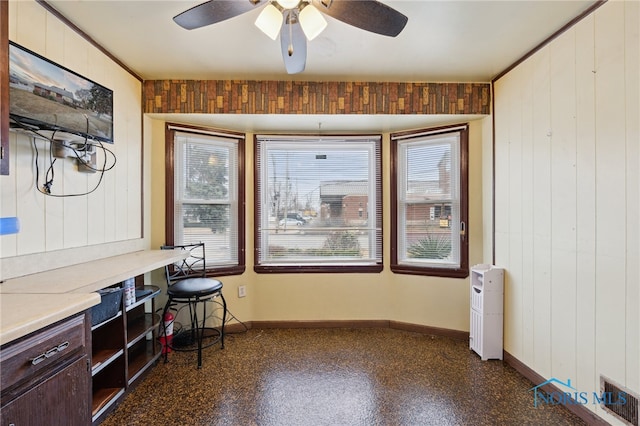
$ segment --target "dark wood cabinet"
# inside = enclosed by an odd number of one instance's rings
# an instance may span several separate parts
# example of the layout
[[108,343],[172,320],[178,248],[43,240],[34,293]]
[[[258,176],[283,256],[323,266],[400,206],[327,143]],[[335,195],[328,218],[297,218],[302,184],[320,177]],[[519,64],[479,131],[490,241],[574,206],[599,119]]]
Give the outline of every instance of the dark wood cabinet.
[[[4,344],[0,348],[0,425],[98,425],[127,393],[161,358],[161,347],[158,336],[161,315],[155,305],[156,298],[161,292],[158,286],[144,285],[144,274],[185,258],[188,252],[164,250],[145,250],[92,261],[90,274],[86,274],[89,264],[85,263],[7,280],[2,283],[3,297],[20,302],[12,306],[4,303],[2,335]],[[90,295],[72,299],[67,306],[65,294],[96,291],[110,285],[119,286],[123,276],[135,276],[137,288],[132,303],[115,302],[112,310],[100,311],[103,322],[92,324],[92,306],[96,298]],[[42,297],[44,303],[32,312],[23,312],[36,293]],[[51,324],[51,315],[59,318],[79,305],[86,310]],[[47,291],[57,288],[48,301]]]
[[36,425],[91,425],[90,397],[91,385],[89,348],[90,344],[87,315],[81,314],[40,330],[5,346],[0,351],[0,373],[2,377],[0,424],[21,426]]
[[60,371],[29,390],[3,407],[0,417],[0,424],[7,426],[17,425],[82,426],[90,425],[91,421],[87,393],[89,388],[90,378],[87,372],[88,357],[83,356]]

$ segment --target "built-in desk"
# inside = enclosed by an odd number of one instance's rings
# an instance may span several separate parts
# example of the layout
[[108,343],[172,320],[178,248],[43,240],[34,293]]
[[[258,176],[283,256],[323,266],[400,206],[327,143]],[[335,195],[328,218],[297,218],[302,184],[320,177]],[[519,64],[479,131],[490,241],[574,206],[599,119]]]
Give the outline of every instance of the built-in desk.
[[[0,284],[0,362],[4,368],[2,376],[2,415],[0,423],[11,420],[5,416],[19,416],[30,411],[24,408],[31,406],[35,397],[43,392],[52,394],[46,401],[53,401],[51,408],[39,403],[38,408],[44,415],[48,412],[55,413],[63,417],[67,414],[77,419],[90,419],[87,423],[100,421],[106,414],[124,395],[130,385],[161,356],[154,338],[159,320],[152,305],[150,313],[145,307],[146,302],[151,303],[160,290],[157,286],[144,286],[153,288],[152,292],[131,306],[125,307],[114,317],[102,323],[91,326],[87,310],[101,301],[97,291],[185,258],[188,253],[184,251],[149,250],[130,253],[10,279]],[[88,385],[87,400],[68,408],[55,401],[56,389],[75,389],[75,393]],[[32,362],[42,352],[48,354],[38,366]],[[10,379],[5,373],[11,371],[25,371]],[[74,340],[66,339],[68,329],[73,331]],[[75,416],[81,410],[86,416]],[[26,354],[33,350],[33,356]]]
[[100,299],[96,291],[123,281],[127,279],[159,268],[184,258],[186,252],[162,250],[144,250],[92,261],[48,271],[10,279],[0,284],[0,346],[4,344],[100,303]]

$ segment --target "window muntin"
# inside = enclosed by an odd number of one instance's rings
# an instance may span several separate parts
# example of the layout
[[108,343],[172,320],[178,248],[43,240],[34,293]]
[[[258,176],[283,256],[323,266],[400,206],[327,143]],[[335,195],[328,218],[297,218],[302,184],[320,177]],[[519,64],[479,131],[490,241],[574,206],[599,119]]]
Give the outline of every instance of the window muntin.
[[172,245],[205,242],[207,269],[215,269],[214,275],[240,273],[244,270],[244,238],[243,223],[244,211],[242,195],[243,177],[243,139],[237,135],[212,133],[197,129],[169,127],[167,139],[169,158],[173,158],[172,169],[167,177],[167,243]]
[[380,136],[352,137],[305,137],[264,136],[258,135],[256,139],[256,243],[255,269],[259,272],[318,271],[324,272],[379,271],[382,266],[381,167]]
[[440,129],[433,132],[426,131],[413,134],[392,135],[392,153],[394,166],[392,200],[395,209],[392,230],[392,268],[394,272],[462,277],[467,277],[468,246],[466,238],[467,206],[466,196],[467,192],[467,127],[450,129]]

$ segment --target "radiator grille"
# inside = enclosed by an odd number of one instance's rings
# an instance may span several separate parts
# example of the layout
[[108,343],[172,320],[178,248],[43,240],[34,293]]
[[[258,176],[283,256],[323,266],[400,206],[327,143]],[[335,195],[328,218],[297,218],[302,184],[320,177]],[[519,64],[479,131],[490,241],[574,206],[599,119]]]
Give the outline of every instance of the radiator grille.
[[612,381],[602,376],[600,377],[601,387],[601,392],[611,395],[611,398],[603,398],[601,406],[604,410],[612,414],[631,426],[639,426],[639,400],[638,396],[633,394],[630,390],[616,384]]

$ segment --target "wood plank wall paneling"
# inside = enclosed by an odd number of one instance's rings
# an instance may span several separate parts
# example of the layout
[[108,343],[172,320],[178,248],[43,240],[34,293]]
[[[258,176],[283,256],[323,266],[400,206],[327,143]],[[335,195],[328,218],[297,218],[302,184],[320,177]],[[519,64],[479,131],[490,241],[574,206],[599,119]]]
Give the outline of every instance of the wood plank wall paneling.
[[195,113],[218,114],[444,114],[490,114],[490,83],[408,83],[386,82],[333,82],[277,81],[215,80],[150,80],[144,82],[143,99],[145,113]]
[[[635,392],[640,391],[640,336],[638,332],[640,295],[638,272],[639,151],[637,118],[640,107],[638,89],[640,4],[630,1],[608,2],[494,82],[495,112],[495,263],[507,270],[505,292],[505,350],[543,378],[569,378],[578,390],[599,392],[601,374]],[[613,418],[595,404],[583,405],[609,422]]]

